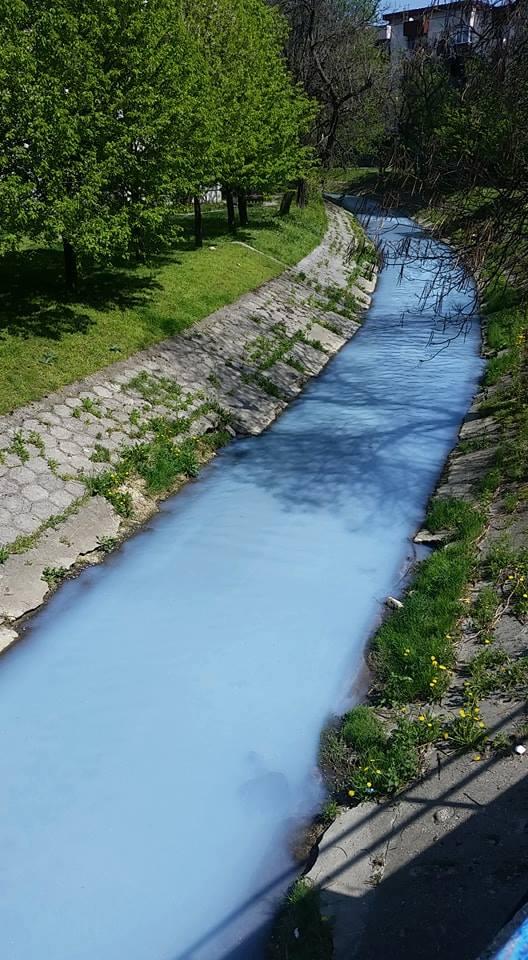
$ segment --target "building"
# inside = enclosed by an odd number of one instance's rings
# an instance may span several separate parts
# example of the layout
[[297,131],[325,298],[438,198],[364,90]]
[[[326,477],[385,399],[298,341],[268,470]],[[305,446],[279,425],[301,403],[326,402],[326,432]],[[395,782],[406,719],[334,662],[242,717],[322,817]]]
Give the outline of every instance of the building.
[[439,49],[448,50],[456,54],[467,52],[479,42],[488,30],[494,16],[495,8],[489,3],[478,0],[454,0],[454,2],[430,5],[425,7],[395,11],[384,16],[385,24],[377,27],[379,44],[390,50],[391,62],[395,65],[407,54],[422,44]]

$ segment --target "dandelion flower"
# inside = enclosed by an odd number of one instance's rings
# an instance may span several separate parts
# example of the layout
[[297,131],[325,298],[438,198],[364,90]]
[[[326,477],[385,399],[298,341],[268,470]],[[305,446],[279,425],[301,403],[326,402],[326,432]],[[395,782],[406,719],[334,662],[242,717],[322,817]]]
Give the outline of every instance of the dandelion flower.
[[354,797],[356,792],[355,791],[354,789],[350,789],[349,791],[348,789],[348,794],[350,797]]
[[459,716],[463,718],[466,717],[466,713],[464,709],[462,707],[459,711]]
[[418,716],[418,720],[422,722],[426,720],[426,719],[425,715],[422,714]]
[[368,789],[372,787],[372,784],[369,780],[366,785]]
[[477,754],[472,757],[473,761],[476,762],[481,761],[481,759],[482,759],[480,754]]

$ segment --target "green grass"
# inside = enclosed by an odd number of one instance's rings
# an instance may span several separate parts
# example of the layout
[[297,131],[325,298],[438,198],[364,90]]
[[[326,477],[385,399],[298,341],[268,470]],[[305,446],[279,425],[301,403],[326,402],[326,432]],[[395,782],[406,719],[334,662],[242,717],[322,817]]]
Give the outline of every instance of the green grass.
[[466,685],[466,690],[470,696],[479,699],[498,693],[516,694],[524,697],[528,688],[528,656],[523,656],[518,659],[511,658],[504,650],[485,649],[469,663],[469,679]]
[[239,231],[235,239],[254,246],[260,253],[234,242],[228,233],[223,209],[204,211],[205,247],[193,249],[191,216],[181,215],[182,239],[172,252],[155,258],[148,265],[126,265],[103,269],[85,269],[77,295],[70,297],[64,291],[61,252],[53,248],[28,245],[18,253],[6,254],[0,261],[0,413],[6,413],[154,343],[176,333],[280,273],[284,267],[268,257],[275,257],[287,264],[295,264],[321,240],[327,222],[321,201],[313,200],[303,211],[293,207],[289,216],[280,219],[275,208],[259,206],[250,208],[250,227]]
[[321,914],[318,890],[305,879],[300,879],[293,886],[276,920],[268,953],[269,960],[331,960],[333,953],[332,933],[330,924]]
[[371,190],[375,190],[378,184],[379,178],[378,170],[376,167],[362,166],[360,167],[334,168],[325,174],[324,183],[324,189],[330,192],[337,192],[341,190],[346,190],[350,192],[358,192]]
[[[343,718],[338,730],[333,729],[331,739],[323,738],[321,746],[321,766],[326,773],[330,772],[330,779],[335,794],[343,800],[350,798],[355,802],[366,799],[375,799],[392,794],[417,776],[421,767],[423,747],[439,738],[443,727],[442,720],[427,711],[414,718],[399,715],[392,729],[377,716],[374,707],[361,705],[348,712]],[[333,758],[337,759],[337,765],[333,763]],[[336,742],[340,745],[336,751]]]
[[416,701],[438,701],[447,689],[454,660],[453,632],[457,621],[464,609],[462,596],[474,566],[474,548],[471,539],[460,539],[435,552],[420,564],[411,588],[405,597],[403,607],[390,616],[381,627],[374,640],[372,659],[380,694],[387,703],[395,704]]

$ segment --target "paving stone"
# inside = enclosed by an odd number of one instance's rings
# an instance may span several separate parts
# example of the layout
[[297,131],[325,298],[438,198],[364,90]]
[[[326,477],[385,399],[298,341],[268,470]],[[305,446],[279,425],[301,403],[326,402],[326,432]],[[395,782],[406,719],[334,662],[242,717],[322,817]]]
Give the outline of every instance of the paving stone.
[[82,483],[74,481],[67,481],[65,484],[65,490],[73,494],[74,497],[80,497],[87,491]]
[[71,440],[61,440],[58,445],[60,451],[68,456],[74,456],[78,455],[81,451],[80,446],[75,442]]
[[16,534],[12,525],[11,524],[7,525],[3,524],[0,527],[0,546],[4,546],[12,542],[16,538]]
[[70,431],[63,426],[53,426],[50,430],[50,435],[59,440],[66,440],[70,439],[72,435]]
[[31,517],[35,519],[37,527],[42,522],[48,519],[58,512],[57,507],[53,501],[53,495],[51,495],[45,500],[31,503],[30,513]]
[[39,456],[37,457],[33,457],[28,461],[27,466],[33,473],[37,475],[43,474],[49,472],[49,466],[46,460],[43,457]]
[[21,512],[24,508],[24,500],[22,496],[18,495],[11,495],[3,498],[2,503],[3,507],[12,513],[16,514]]
[[47,491],[41,486],[37,484],[31,484],[22,488],[24,496],[31,502],[35,502],[47,499]]
[[10,480],[14,481],[18,484],[22,484],[34,481],[35,479],[35,475],[28,466],[18,466],[11,470],[10,475]]
[[75,500],[74,496],[65,489],[57,490],[50,493],[49,498],[50,503],[60,511],[65,509]]

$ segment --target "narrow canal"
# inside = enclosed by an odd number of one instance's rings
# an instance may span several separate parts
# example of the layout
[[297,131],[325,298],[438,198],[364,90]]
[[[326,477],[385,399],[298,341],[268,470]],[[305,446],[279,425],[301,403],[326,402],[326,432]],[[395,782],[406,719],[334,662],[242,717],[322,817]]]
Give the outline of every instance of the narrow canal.
[[449,290],[443,300],[422,298],[436,267],[421,231],[407,219],[371,217],[367,229],[389,248],[411,237],[403,272],[398,257],[386,256],[374,300],[361,331],[264,435],[231,444],[192,485],[164,505],[159,516],[106,563],[65,584],[0,665],[0,955],[7,960],[206,960],[261,956],[259,933],[292,875],[287,843],[294,823],[311,811],[321,795],[315,766],[320,730],[330,713],[343,707],[363,661],[364,647],[387,594],[397,590],[402,571],[413,554],[410,542],[475,389],[481,366],[477,323],[439,353],[447,315],[469,308],[471,290]]

